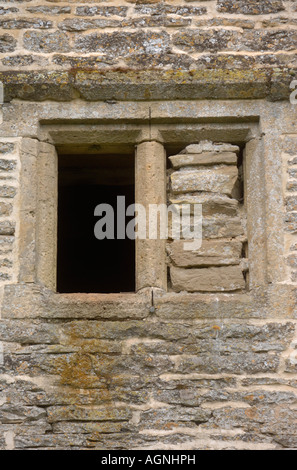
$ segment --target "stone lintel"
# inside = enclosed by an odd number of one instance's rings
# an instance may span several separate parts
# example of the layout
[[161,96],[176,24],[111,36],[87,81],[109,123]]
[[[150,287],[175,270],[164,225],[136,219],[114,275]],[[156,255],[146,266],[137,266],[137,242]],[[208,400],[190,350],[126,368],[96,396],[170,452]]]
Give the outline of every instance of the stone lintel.
[[228,70],[217,68],[192,71],[184,70],[170,70],[166,71],[156,70],[134,70],[130,69],[102,71],[96,70],[73,69],[66,71],[49,71],[41,70],[20,72],[15,70],[0,72],[0,80],[4,85],[4,98],[7,103],[15,98],[24,100],[39,101],[51,99],[58,101],[70,101],[79,97],[89,101],[104,100],[161,100],[200,99],[267,99],[272,101],[287,100],[291,92],[290,84],[294,75],[294,70],[275,68],[265,68],[257,70],[250,70],[242,69]]

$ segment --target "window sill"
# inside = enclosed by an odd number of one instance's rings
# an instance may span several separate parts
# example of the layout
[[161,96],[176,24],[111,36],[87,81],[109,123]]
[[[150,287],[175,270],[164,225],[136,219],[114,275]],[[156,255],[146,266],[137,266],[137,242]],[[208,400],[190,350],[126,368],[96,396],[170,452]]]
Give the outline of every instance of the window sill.
[[154,292],[154,309],[152,309],[152,301],[151,288],[138,293],[94,294],[60,294],[34,283],[7,284],[4,288],[1,318],[28,319],[65,319],[115,321],[123,321],[131,319],[142,320],[155,316],[161,319],[170,321],[215,319],[221,321],[237,318],[245,321],[252,318],[259,319],[271,317],[272,310],[275,318],[296,318],[296,285],[288,284],[272,284],[249,292],[212,294],[206,293],[178,293],[162,292],[158,290]]

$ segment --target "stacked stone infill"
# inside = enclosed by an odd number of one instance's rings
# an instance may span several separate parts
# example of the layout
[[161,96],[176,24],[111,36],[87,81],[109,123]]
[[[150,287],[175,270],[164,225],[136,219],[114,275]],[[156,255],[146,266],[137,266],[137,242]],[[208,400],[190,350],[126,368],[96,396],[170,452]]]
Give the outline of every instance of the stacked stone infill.
[[296,66],[295,50],[296,46],[296,2],[261,0],[248,1],[214,0],[199,2],[184,0],[177,1],[135,0],[118,0],[69,2],[57,0],[31,1],[5,1],[0,8],[0,57],[2,68],[22,70],[31,69],[89,68],[138,67],[142,66],[180,69],[216,67],[232,69],[236,67],[243,68],[270,66]]
[[242,169],[238,167],[238,159],[239,147],[228,144],[215,144],[206,141],[199,144],[189,145],[180,154],[170,157],[173,169],[169,171],[170,175],[169,204],[174,204],[181,214],[183,204],[202,204],[202,248],[192,250],[186,249],[184,239],[167,242],[167,247],[171,287],[174,291],[205,292],[238,291],[246,288],[245,276],[247,268],[247,260],[243,258],[244,243],[246,242],[245,229],[245,216],[242,202],[243,198],[241,177]]
[[14,280],[13,272],[12,268],[15,254],[14,253],[15,227],[15,213],[16,209],[14,201],[17,191],[17,172],[18,168],[17,161],[17,141],[6,141],[0,142],[0,277],[1,285]]

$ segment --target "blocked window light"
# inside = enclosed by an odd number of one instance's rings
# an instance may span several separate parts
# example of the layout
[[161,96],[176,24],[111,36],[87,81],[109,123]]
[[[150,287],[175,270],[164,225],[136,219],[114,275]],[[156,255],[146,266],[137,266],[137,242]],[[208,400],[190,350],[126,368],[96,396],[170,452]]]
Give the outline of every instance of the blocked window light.
[[[177,292],[183,291],[192,292],[233,292],[245,290],[248,285],[246,218],[244,191],[244,161],[243,157],[244,149],[243,145],[225,144],[217,144],[207,140],[181,148],[167,148],[168,162],[167,166],[168,182],[168,204],[173,204],[180,209],[185,204],[202,204],[202,243],[199,249],[185,251],[183,238],[181,233],[181,240],[168,240],[166,247],[168,258],[168,289]],[[194,219],[191,223],[198,223]]]

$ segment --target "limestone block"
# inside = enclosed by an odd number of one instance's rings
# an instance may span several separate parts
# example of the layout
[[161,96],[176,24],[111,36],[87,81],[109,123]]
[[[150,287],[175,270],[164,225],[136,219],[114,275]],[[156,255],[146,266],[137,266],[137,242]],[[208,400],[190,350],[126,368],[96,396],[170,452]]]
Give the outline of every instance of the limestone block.
[[2,34],[0,37],[0,51],[1,53],[12,52],[15,50],[17,41],[16,40],[14,37],[8,34]]
[[[212,217],[207,217],[203,216],[202,221],[202,239],[215,238],[231,238],[244,235],[244,229],[242,221],[240,217],[232,217],[216,215]],[[189,221],[185,221],[181,227],[181,238],[183,234],[182,229],[187,233],[193,229],[194,219]],[[169,228],[169,235],[173,237],[172,230],[172,220],[170,217],[168,226]]]
[[232,13],[252,15],[257,15],[273,13],[277,13],[285,9],[283,2],[280,0],[270,0],[252,1],[248,2],[241,0],[237,0],[236,2],[229,0],[219,0],[217,3],[217,11],[224,13]]
[[4,154],[11,153],[14,151],[15,145],[14,143],[6,142],[1,142],[0,145],[0,154]]
[[210,266],[233,265],[239,264],[242,250],[242,242],[230,239],[232,240],[203,240],[201,248],[199,250],[191,251],[184,251],[184,241],[180,240],[176,240],[167,246],[167,250],[173,263],[180,267]]
[[180,194],[170,198],[170,204],[202,204],[202,212],[203,216],[211,216],[215,214],[223,214],[229,216],[236,216],[237,214],[239,204],[236,199],[232,199],[225,195],[220,195],[212,193],[199,193],[195,194]]
[[16,188],[11,186],[7,186],[5,185],[0,187],[0,197],[5,198],[13,198],[15,196],[16,192]]
[[16,160],[0,159],[0,172],[5,172],[5,171],[9,172],[13,171],[16,167]]
[[244,231],[242,221],[239,217],[204,217],[202,222],[203,228],[203,238],[211,238],[230,237],[234,237],[244,235]]
[[210,141],[204,140],[206,141],[200,141],[202,142],[196,144],[192,144],[186,147],[180,154],[200,154],[206,152],[233,152],[237,153],[239,152],[239,148],[238,146],[227,143],[214,143]]
[[188,154],[190,153],[183,154],[179,154],[174,156],[168,157],[174,168],[178,168],[186,166],[206,165],[225,164],[231,164],[236,165],[237,161],[237,157],[236,153],[232,152],[203,152],[196,154],[198,153]]
[[202,191],[222,193],[231,196],[237,180],[238,178],[238,170],[236,166],[215,166],[210,169],[201,169],[186,171],[180,171],[174,172],[171,176],[172,191],[175,193]]
[[24,35],[24,45],[25,49],[37,52],[47,53],[54,52],[70,52],[70,46],[68,41],[68,37],[63,32],[57,31],[52,32],[32,31],[26,31]]
[[65,407],[53,406],[48,409],[49,422],[62,421],[70,421],[68,420],[77,421],[111,421],[128,420],[131,416],[131,411],[123,408],[118,408],[110,409],[95,407],[88,409],[82,407],[78,407],[73,406]]
[[238,266],[227,266],[225,267],[214,267],[198,269],[185,269],[173,267],[170,268],[170,272],[172,285],[175,291],[183,291],[194,292],[201,291],[205,292],[228,291],[233,291],[246,288],[241,268]]

